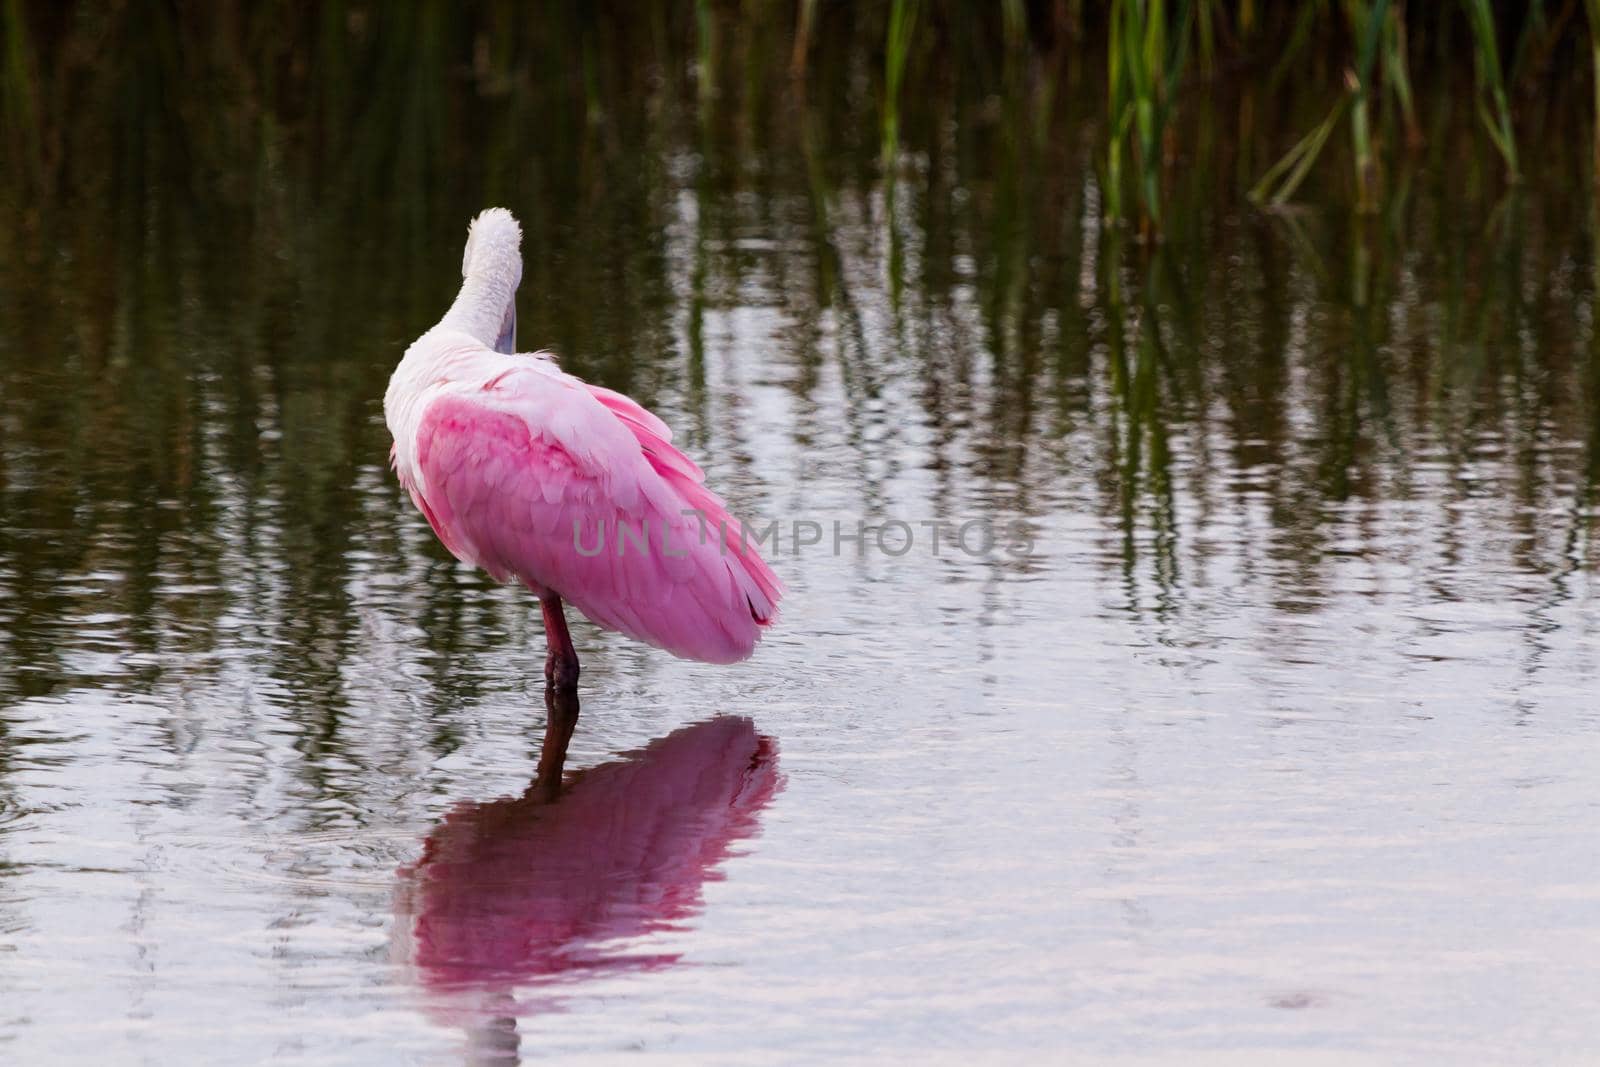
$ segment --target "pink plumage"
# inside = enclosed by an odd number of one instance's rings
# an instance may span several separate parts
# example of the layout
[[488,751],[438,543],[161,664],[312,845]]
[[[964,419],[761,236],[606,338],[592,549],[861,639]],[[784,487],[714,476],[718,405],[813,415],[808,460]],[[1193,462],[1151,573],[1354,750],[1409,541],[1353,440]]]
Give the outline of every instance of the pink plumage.
[[624,395],[583,382],[540,354],[514,354],[514,294],[521,275],[520,230],[508,211],[490,208],[469,229],[461,293],[443,320],[411,345],[392,378],[384,403],[397,475],[448,550],[501,580],[517,579],[545,601],[554,665],[565,648],[574,684],[577,669],[558,603],[565,598],[596,623],[687,658],[725,664],[747,658],[776,614],[783,587],[717,496],[704,486],[702,470],[671,443],[671,431],[661,420]]

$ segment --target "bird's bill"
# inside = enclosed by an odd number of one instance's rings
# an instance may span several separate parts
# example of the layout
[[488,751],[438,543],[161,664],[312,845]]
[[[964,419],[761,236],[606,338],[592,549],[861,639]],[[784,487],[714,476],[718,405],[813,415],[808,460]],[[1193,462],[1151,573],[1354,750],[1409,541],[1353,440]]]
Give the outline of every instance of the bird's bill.
[[496,351],[506,354],[514,354],[516,350],[516,312],[514,298],[509,303],[504,321],[499,335],[494,346]]

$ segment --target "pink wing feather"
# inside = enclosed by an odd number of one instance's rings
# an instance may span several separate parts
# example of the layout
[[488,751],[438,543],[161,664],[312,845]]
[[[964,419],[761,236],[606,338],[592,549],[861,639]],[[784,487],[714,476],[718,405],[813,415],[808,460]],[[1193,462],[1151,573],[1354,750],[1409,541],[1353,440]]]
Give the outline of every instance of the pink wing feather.
[[775,620],[783,588],[717,496],[704,487],[701,468],[671,444],[671,431],[661,420],[622,394],[585,383],[544,363],[530,362],[486,379],[481,387],[446,390],[426,405],[417,430],[419,484],[407,487],[442,541],[457,557],[482,567],[498,579],[517,578],[537,593],[554,592],[596,622],[684,657],[723,664],[750,656],[763,628]]

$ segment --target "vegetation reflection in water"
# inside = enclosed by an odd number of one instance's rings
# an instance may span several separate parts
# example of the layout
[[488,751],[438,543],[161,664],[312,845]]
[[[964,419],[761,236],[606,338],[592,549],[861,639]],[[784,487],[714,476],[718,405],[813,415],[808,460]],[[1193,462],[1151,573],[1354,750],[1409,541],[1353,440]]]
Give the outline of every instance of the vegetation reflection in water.
[[[874,136],[879,60],[874,5],[814,15],[798,78],[786,77],[786,15],[774,6],[620,20],[563,6],[487,5],[476,22],[431,6],[327,8],[320,18],[141,20],[132,9],[66,18],[8,6],[7,130],[18,150],[5,170],[4,287],[6,639],[18,694],[46,692],[74,675],[49,634],[83,602],[120,604],[106,647],[131,648],[118,673],[148,685],[166,654],[205,655],[228,603],[286,637],[282,681],[336,708],[339,653],[350,635],[350,572],[404,537],[384,513],[371,404],[396,353],[448,287],[434,260],[475,206],[504,199],[528,222],[525,335],[547,339],[576,372],[682,411],[693,444],[716,434],[706,402],[704,314],[759,292],[796,325],[784,338],[802,397],[822,360],[839,361],[855,413],[870,408],[886,374],[920,376],[921,417],[972,444],[975,472],[1022,512],[1086,421],[1107,499],[1133,548],[1142,525],[1172,554],[1175,485],[1227,464],[1198,446],[1226,431],[1240,466],[1291,456],[1269,490],[1270,513],[1311,568],[1321,503],[1377,494],[1374,462],[1436,447],[1463,463],[1484,431],[1506,434],[1518,499],[1571,498],[1569,532],[1538,522],[1556,556],[1587,544],[1594,468],[1591,203],[1577,182],[1581,94],[1559,95],[1536,115],[1530,183],[1508,187],[1444,70],[1416,89],[1425,147],[1395,159],[1379,213],[1359,218],[1330,165],[1320,212],[1267,217],[1248,211],[1239,192],[1316,108],[1330,70],[1299,78],[1210,75],[1207,103],[1178,109],[1167,240],[1151,245],[1102,229],[1100,82],[1093,40],[1018,28],[1015,4],[969,26],[940,5],[893,5],[915,93],[894,93],[887,141]],[[450,589],[459,579],[424,547],[438,616],[475,611]],[[1291,426],[1284,386],[1302,373],[1308,428]],[[1519,42],[1520,66],[1562,47]],[[1290,38],[1309,63],[1317,56],[1297,22]],[[889,302],[875,306],[886,246]],[[673,358],[682,319],[688,359]],[[96,573],[127,576],[105,591]],[[46,491],[63,474],[74,492]]]
[[[1121,530],[1131,609],[1172,602],[1186,564],[1182,509],[1262,508],[1262,548],[1297,561],[1290,598],[1314,598],[1331,520],[1354,502],[1405,501],[1436,457],[1460,496],[1506,495],[1519,558],[1553,575],[1592,562],[1596,449],[1592,200],[1583,184],[1583,96],[1557,75],[1571,44],[1521,23],[1510,85],[1563,89],[1521,115],[1526,181],[1512,185],[1477,111],[1451,90],[1459,71],[1421,63],[1405,82],[1422,147],[1389,153],[1378,212],[1363,216],[1342,167],[1318,165],[1299,188],[1315,208],[1261,215],[1243,196],[1280,148],[1314,122],[1338,73],[1305,39],[1334,28],[1262,15],[1251,40],[1284,36],[1311,69],[1296,77],[1209,60],[1184,74],[1207,94],[1171,112],[1162,241],[1106,226],[1103,38],[1094,5],[1067,5],[1068,27],[1014,3],[975,21],[942,4],[810,6],[804,43],[773,4],[615,19],[599,9],[486,3],[460,18],[437,6],[328,5],[317,19],[231,10],[176,22],[122,9],[51,13],[7,5],[5,224],[0,230],[0,297],[9,313],[0,346],[4,684],[13,700],[92,683],[146,691],[170,671],[226,671],[222,650],[241,650],[307,707],[309,750],[338,738],[344,659],[359,626],[352,592],[377,559],[408,556],[427,596],[419,622],[439,645],[434,700],[467,700],[462,627],[504,629],[501,617],[412,525],[394,518],[375,403],[396,354],[448,294],[436,251],[459,242],[460,219],[491,200],[512,205],[529,229],[521,321],[579,373],[666,409],[694,446],[722,444],[735,499],[760,495],[764,476],[741,468],[739,413],[712,404],[706,316],[751,303],[773,307],[789,326],[775,336],[802,419],[789,432],[803,450],[817,420],[839,419],[864,443],[890,381],[907,381],[931,438],[930,467],[971,485],[984,506],[1035,518],[1052,513],[1064,470],[1092,471],[1101,513]],[[807,402],[826,363],[843,375],[848,407],[832,413]],[[1463,31],[1452,18],[1425,16],[1429,57]],[[862,453],[860,505],[880,510],[882,475]],[[1506,458],[1486,484],[1473,472],[1489,441]],[[876,26],[891,27],[887,74]],[[1231,17],[1244,56],[1243,4]]]
[[[997,557],[925,580],[918,606],[944,581],[1060,594],[1062,530],[1083,521],[1107,550],[1074,556],[1136,631],[1164,650],[1206,643],[1220,556],[1281,615],[1313,619],[1350,588],[1375,601],[1396,567],[1443,604],[1499,592],[1534,646],[1594,573],[1600,443],[1591,106],[1578,15],[1496,23],[1499,66],[1486,65],[1481,5],[999,4],[982,14],[948,3],[813,4],[587,5],[324,5],[315,15],[221,4],[179,21],[140,8],[4,4],[4,152],[0,189],[0,833],[50,815],[31,779],[79,724],[48,721],[36,708],[93,693],[159,705],[162,754],[178,760],[198,742],[185,702],[222,692],[242,751],[275,731],[293,738],[276,816],[304,833],[381,823],[372,785],[465,749],[476,709],[508,683],[498,661],[534,644],[525,606],[457,567],[399,505],[377,402],[398,354],[448,299],[464,219],[489,202],[515,209],[527,231],[519,329],[582,375],[655,406],[710,463],[737,509],[758,516],[825,507],[871,518],[1017,517],[1040,528],[1036,558]],[[1113,69],[1113,23],[1173,68]],[[396,691],[399,710],[374,728],[372,695]],[[612,649],[611,683],[647,671]],[[780,392],[793,419],[773,420],[760,395]],[[272,772],[253,765],[241,789],[265,791]],[[1367,585],[1347,578],[1350,560],[1371,564]],[[178,806],[186,784],[151,790]],[[418,658],[372,662],[402,644]]]

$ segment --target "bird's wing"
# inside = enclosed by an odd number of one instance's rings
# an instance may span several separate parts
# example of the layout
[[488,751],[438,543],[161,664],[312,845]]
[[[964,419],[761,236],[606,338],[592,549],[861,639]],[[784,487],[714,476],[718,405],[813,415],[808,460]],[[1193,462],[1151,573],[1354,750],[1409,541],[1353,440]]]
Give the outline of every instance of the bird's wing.
[[[475,385],[444,388],[425,406],[418,429],[419,502],[447,548],[503,580],[515,576],[533,588],[562,596],[595,622],[689,658],[728,663],[746,657],[775,614],[782,588],[715,495],[704,487],[701,470],[670,443],[670,432],[660,420],[623,395],[591,386],[549,364],[520,363]],[[726,544],[718,535],[719,526],[733,526]]]

